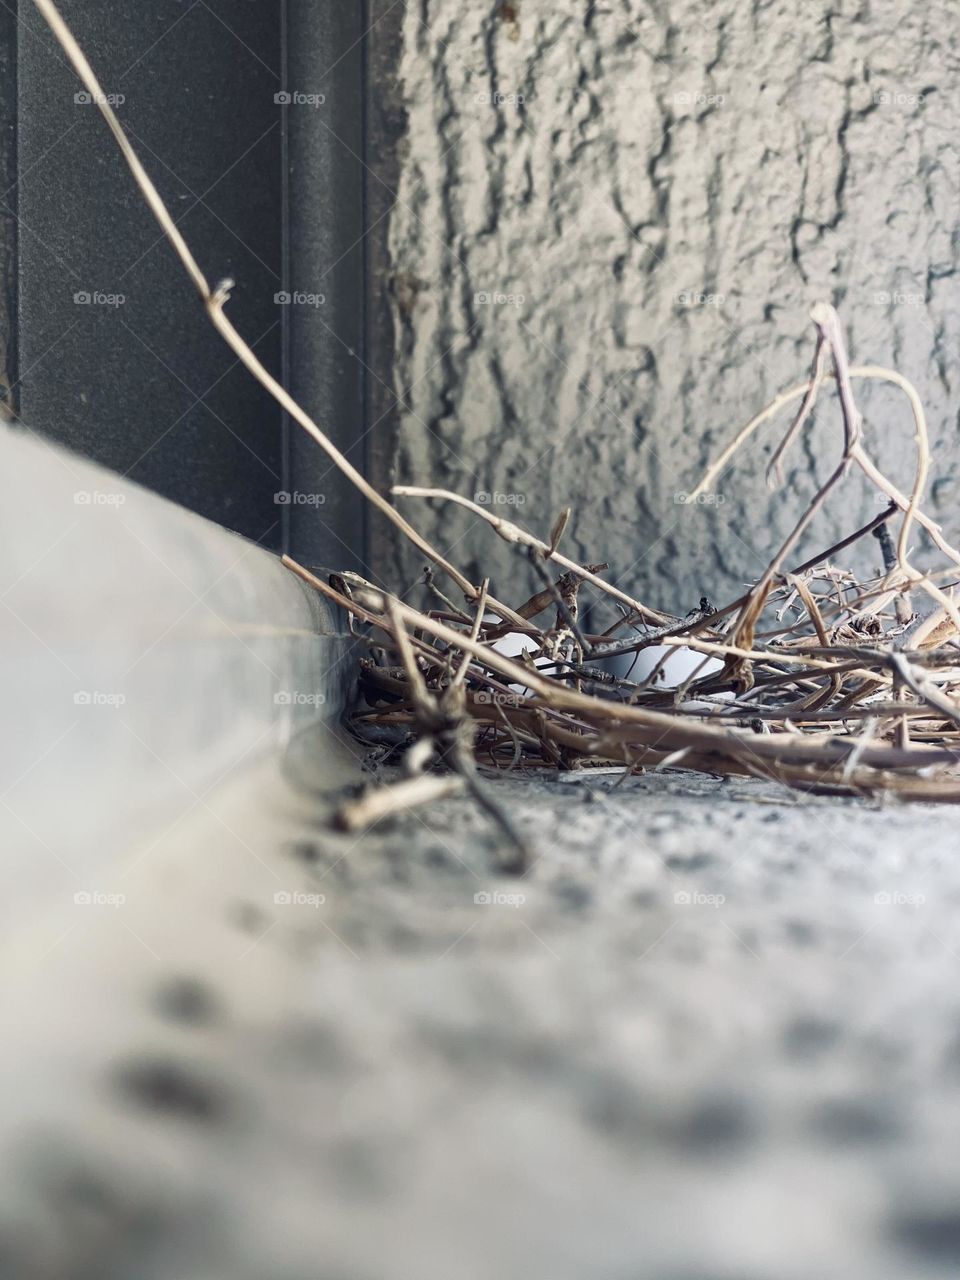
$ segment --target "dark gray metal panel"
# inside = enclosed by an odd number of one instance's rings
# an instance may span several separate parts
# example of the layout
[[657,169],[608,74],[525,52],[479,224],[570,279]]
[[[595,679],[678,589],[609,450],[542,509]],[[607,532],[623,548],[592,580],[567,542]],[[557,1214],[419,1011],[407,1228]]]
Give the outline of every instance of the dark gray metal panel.
[[[145,206],[95,106],[74,99],[80,87],[32,4],[21,4],[18,211],[5,196],[0,215],[20,217],[20,407],[26,424],[231,528],[276,547],[280,542],[281,416],[273,401],[252,382],[208,325],[192,288]],[[281,111],[274,98],[280,87],[280,0],[144,0],[118,9],[115,0],[62,0],[61,7],[109,93],[123,94],[120,117],[211,280],[231,275],[237,282],[230,315],[270,368],[280,369],[281,317],[274,296],[281,286]],[[123,304],[76,302],[83,295],[123,295]]]
[[[411,315],[423,283],[413,275],[395,272],[390,257],[389,236],[391,216],[399,183],[402,148],[407,119],[397,72],[402,47],[405,6],[390,0],[369,0],[366,89],[367,228],[366,247],[367,360],[369,367],[367,402],[369,478],[381,492],[387,492],[392,482],[399,426],[398,395],[394,388],[396,336],[394,308],[402,318]],[[376,512],[370,515],[367,546],[369,563],[377,573],[389,572],[388,553],[397,541],[396,530]]]
[[[287,0],[286,137],[288,222],[286,289],[294,301],[285,307],[287,372],[290,390],[358,469],[366,470],[364,385],[366,366],[364,326],[364,72],[365,4]],[[288,509],[289,546],[293,555],[315,563],[364,570],[364,503],[355,490],[344,483],[325,455],[295,424],[289,424],[287,489],[295,496]]]
[[[15,6],[0,6],[0,192],[4,201],[16,204],[16,176],[17,18]],[[16,219],[11,210],[0,205],[0,417],[9,416],[8,394],[16,379],[16,270],[17,236]]]

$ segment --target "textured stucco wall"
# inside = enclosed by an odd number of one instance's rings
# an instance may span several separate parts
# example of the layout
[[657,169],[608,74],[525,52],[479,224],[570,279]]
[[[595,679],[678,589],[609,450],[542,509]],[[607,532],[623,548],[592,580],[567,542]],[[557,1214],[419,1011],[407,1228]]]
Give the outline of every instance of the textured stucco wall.
[[[521,0],[465,6],[457,0],[423,0],[407,5],[399,74],[408,127],[389,235],[396,335],[395,389],[400,399],[390,477],[500,496],[500,508],[544,532],[565,502],[577,510],[567,549],[592,560],[607,559],[623,584],[678,610],[737,590],[835,461],[838,436],[834,416],[821,413],[809,441],[794,451],[784,500],[772,504],[762,482],[771,433],[718,485],[720,504],[695,510],[676,501],[729,436],[783,386],[806,376],[812,350],[808,308],[821,297],[839,306],[854,359],[895,364],[918,385],[926,401],[939,478],[930,507],[951,528],[957,490],[958,196],[957,110],[960,105],[960,16],[952,0],[865,0],[858,4],[681,0]],[[462,514],[406,504],[427,532],[465,564],[481,563],[503,583],[521,573],[508,548]],[[861,398],[879,455],[907,484],[912,436],[896,393],[870,390]],[[857,481],[815,526],[805,547],[810,553],[876,513],[876,500]],[[415,573],[421,557],[396,547],[381,562],[389,572]],[[870,538],[863,554],[872,566],[877,548]]]

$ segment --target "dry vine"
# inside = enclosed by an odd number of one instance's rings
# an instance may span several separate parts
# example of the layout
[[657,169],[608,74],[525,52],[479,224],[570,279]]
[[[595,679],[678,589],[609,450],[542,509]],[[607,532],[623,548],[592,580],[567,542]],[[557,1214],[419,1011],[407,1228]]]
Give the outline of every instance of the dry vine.
[[[792,403],[800,407],[773,455],[768,475],[779,480],[783,458],[802,432],[828,380],[835,383],[841,414],[843,447],[835,467],[749,592],[724,607],[703,606],[683,619],[659,611],[603,580],[604,565],[581,566],[558,551],[570,511],[563,512],[546,541],[447,490],[397,487],[396,496],[452,502],[468,509],[529,558],[544,588],[524,603],[501,603],[441,555],[351,464],[259,361],[224,313],[232,282],[211,288],[117,120],[97,78],[51,0],[35,0],[104,116],[149,206],[198,290],[210,320],[239,359],[350,480],[462,593],[463,606],[445,596],[428,568],[424,580],[443,608],[421,612],[353,575],[335,575],[327,583],[287,558],[288,567],[352,617],[370,651],[359,663],[367,708],[354,717],[356,732],[405,747],[404,780],[344,808],[338,819],[346,829],[360,829],[390,812],[467,788],[501,828],[512,850],[508,865],[518,870],[528,858],[525,843],[480,777],[477,766],[575,769],[616,764],[628,771],[666,766],[769,779],[795,789],[843,795],[888,795],[910,800],[960,802],[960,617],[951,589],[960,578],[960,556],[920,505],[930,464],[925,416],[917,391],[899,373],[876,366],[849,366],[837,313],[825,303],[812,309],[817,344],[808,380],[782,393],[748,423],[705,474],[690,498],[707,491],[751,435]],[[863,380],[890,383],[904,392],[912,412],[917,465],[909,493],[903,493],[871,459],[852,385]],[[889,503],[877,517],[823,552],[790,569],[784,567],[804,532],[854,468],[860,470]],[[722,659],[721,671],[694,672],[680,689],[666,687],[653,675],[642,682],[613,677],[604,661],[657,644]],[[622,619],[600,636],[583,632],[576,597],[587,582],[621,607]],[[879,539],[885,571],[863,583],[834,562],[838,553],[870,533]],[[910,534],[917,525],[947,561],[945,569],[923,573],[910,562]],[[501,654],[496,643],[512,630],[530,638],[531,650],[521,660]],[[923,616],[916,611],[917,594],[929,596],[935,607]],[[551,561],[565,571],[556,581],[546,568]],[[551,608],[554,617],[542,627],[535,620]],[[900,514],[895,542],[887,525]],[[757,631],[766,617],[778,625]]]

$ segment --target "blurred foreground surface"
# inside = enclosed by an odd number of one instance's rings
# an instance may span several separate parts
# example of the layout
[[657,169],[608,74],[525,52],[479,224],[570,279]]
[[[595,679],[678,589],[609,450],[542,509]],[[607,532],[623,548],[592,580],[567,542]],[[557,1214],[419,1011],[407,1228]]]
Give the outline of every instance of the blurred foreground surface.
[[[332,795],[317,790],[318,757],[329,789],[331,740],[326,729],[283,762],[269,761],[207,797],[194,813],[89,888],[90,899],[40,913],[7,936],[0,988],[4,1024],[0,1276],[28,1280],[504,1280],[519,1276],[557,1280],[849,1280],[956,1275],[960,1256],[960,891],[954,812],[939,808],[881,809],[672,773],[627,782],[516,778],[499,789],[542,856],[522,880],[491,875],[493,836],[469,804],[452,800],[359,839],[325,829]],[[351,749],[344,746],[341,785],[357,774]]]

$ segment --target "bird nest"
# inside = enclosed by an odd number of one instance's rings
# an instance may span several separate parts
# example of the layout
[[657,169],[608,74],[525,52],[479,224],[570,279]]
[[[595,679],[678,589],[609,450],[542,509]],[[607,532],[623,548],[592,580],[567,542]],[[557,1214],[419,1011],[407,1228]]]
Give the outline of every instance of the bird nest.
[[[210,322],[235,355],[342,473],[432,564],[424,578],[440,607],[422,611],[355,575],[339,574],[324,582],[290,559],[287,567],[348,612],[369,651],[360,661],[365,706],[352,719],[357,733],[385,735],[405,746],[402,781],[366,795],[340,812],[341,825],[357,829],[393,810],[467,788],[509,837],[511,866],[523,866],[529,852],[479,770],[479,761],[493,769],[618,767],[625,776],[643,769],[676,768],[770,780],[797,791],[946,802],[960,801],[960,647],[960,616],[951,593],[960,573],[960,555],[921,507],[930,461],[923,407],[912,385],[897,372],[876,366],[849,366],[837,313],[824,303],[812,309],[817,344],[807,380],[785,391],[748,423],[704,476],[689,500],[702,496],[748,438],[792,404],[798,408],[772,458],[770,476],[778,481],[782,460],[804,430],[826,383],[835,387],[843,434],[837,464],[750,589],[731,603],[677,618],[653,608],[603,578],[604,565],[579,565],[559,550],[570,511],[563,512],[546,540],[447,490],[405,487],[393,490],[397,497],[453,502],[469,510],[531,562],[544,588],[527,601],[502,602],[447,560],[356,468],[266,368],[226,315],[233,281],[210,284],[123,129],[106,93],[52,0],[34,0],[103,115],[142,195],[197,291]],[[876,466],[853,387],[864,380],[892,384],[904,394],[911,413],[917,461],[911,491],[904,493]],[[790,565],[795,547],[813,520],[854,472],[863,473],[887,505],[873,520],[801,565]],[[682,685],[664,689],[662,657],[642,681],[611,674],[610,660],[654,647],[699,655]],[[581,628],[577,594],[589,582],[621,608],[621,618],[602,635]],[[838,566],[845,549],[870,533],[880,538],[884,572],[865,582]],[[939,555],[939,567],[921,570],[910,561],[910,539],[919,528]],[[523,657],[504,652],[506,637],[522,637]]]
[[[629,773],[668,768],[765,779],[797,791],[929,801],[960,801],[960,645],[960,619],[950,589],[960,573],[960,555],[919,505],[930,468],[926,424],[917,391],[894,370],[849,365],[834,308],[819,304],[812,312],[817,341],[809,379],[781,394],[743,429],[705,474],[690,499],[705,492],[751,434],[792,404],[798,407],[771,460],[769,476],[776,484],[784,457],[803,431],[826,383],[835,387],[843,438],[838,463],[750,589],[723,607],[702,604],[685,618],[664,614],[603,579],[604,565],[579,565],[559,550],[570,511],[564,511],[546,540],[447,490],[395,487],[395,496],[456,503],[480,518],[533,564],[544,588],[526,601],[500,602],[417,538],[418,544],[464,594],[459,604],[441,590],[433,567],[423,576],[439,607],[421,611],[353,574],[333,575],[326,583],[289,560],[292,570],[348,612],[368,651],[360,660],[363,704],[351,721],[358,736],[401,748],[404,779],[343,809],[341,823],[355,829],[399,808],[467,787],[502,824],[521,863],[527,851],[479,776],[524,767],[571,770],[614,766]],[[912,489],[904,494],[876,467],[852,388],[865,379],[900,387],[910,407],[917,459]],[[800,565],[790,565],[792,551],[813,519],[857,469],[872,482],[886,505],[871,521]],[[603,634],[582,630],[577,595],[585,582],[614,599],[621,617]],[[843,552],[869,534],[878,539],[884,571],[864,581],[842,566]],[[910,561],[910,535],[919,527],[939,551],[944,567],[921,572]],[[642,680],[616,674],[611,660],[646,650],[659,655]],[[662,680],[674,650],[696,656],[681,682]]]

